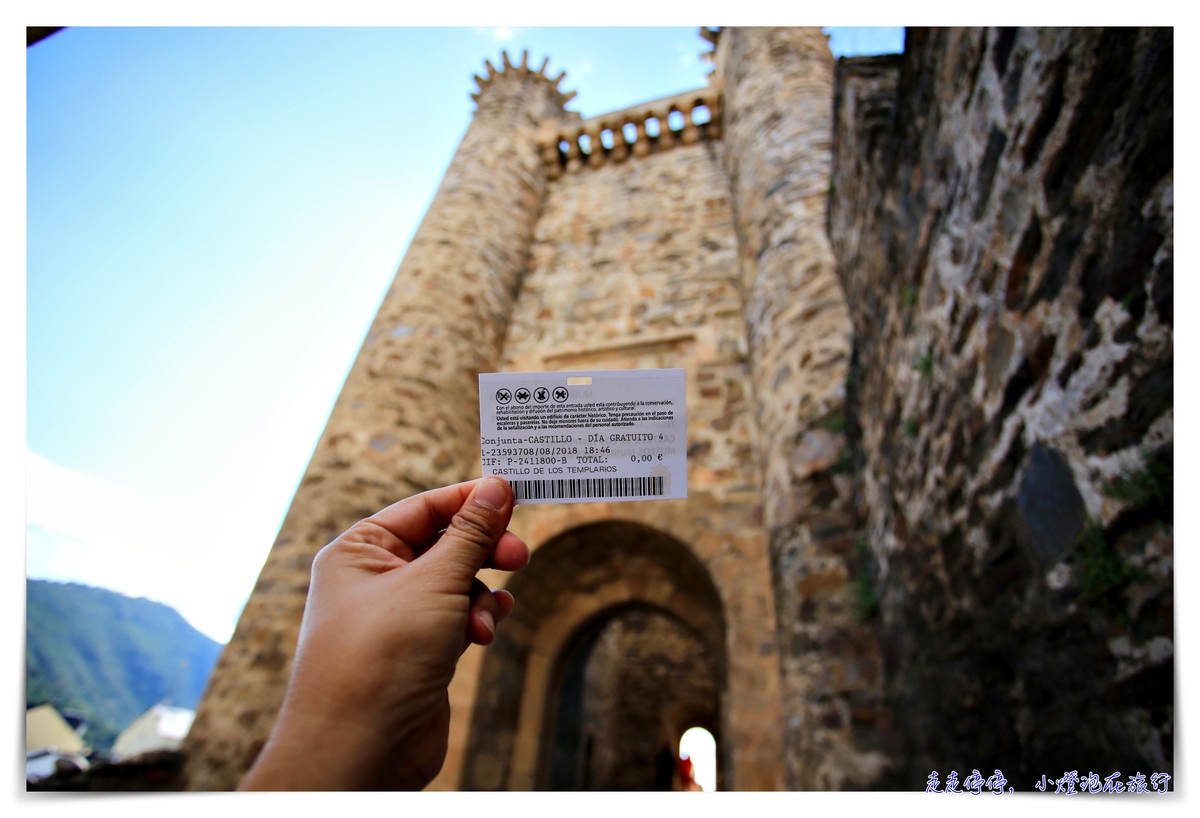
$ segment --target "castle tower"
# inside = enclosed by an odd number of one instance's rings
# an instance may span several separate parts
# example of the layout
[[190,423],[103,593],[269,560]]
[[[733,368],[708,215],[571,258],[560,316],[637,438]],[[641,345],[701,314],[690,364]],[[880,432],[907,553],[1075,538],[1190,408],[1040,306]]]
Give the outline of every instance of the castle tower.
[[477,111],[408,250],[352,368],[234,634],[214,670],[186,743],[188,787],[205,790],[234,788],[265,742],[283,697],[308,588],[311,562],[319,549],[354,522],[408,495],[478,476],[478,373],[495,369],[514,300],[527,264],[530,244],[545,192],[545,170],[536,149],[535,132],[539,123],[564,117],[563,105],[571,97],[557,90],[563,75],[553,80],[527,66],[528,54],[514,67],[505,53],[500,71],[487,62],[488,76],[478,78]]
[[741,285],[763,469],[764,522],[770,537],[771,569],[779,621],[788,783],[794,789],[832,789],[869,784],[887,763],[882,754],[857,749],[863,725],[852,725],[848,714],[878,711],[881,706],[878,650],[875,636],[855,619],[851,587],[856,523],[845,428],[845,389],[850,370],[852,325],[826,228],[826,205],[830,184],[834,60],[820,28],[731,28],[706,35],[717,41],[716,64],[724,85],[725,161],[739,246]]
[[767,536],[762,523],[761,473],[738,273],[739,253],[725,170],[720,78],[707,86],[572,123],[546,123],[537,136],[550,183],[531,251],[530,270],[514,307],[499,372],[682,367],[687,386],[689,498],[651,502],[518,506],[510,526],[533,550],[530,565],[515,575],[485,573],[484,582],[510,589],[518,603],[491,646],[467,648],[449,690],[451,716],[448,756],[433,789],[653,789],[656,756],[664,746],[676,750],[684,729],[702,726],[716,738],[720,789],[773,790],[785,788],[778,653]]

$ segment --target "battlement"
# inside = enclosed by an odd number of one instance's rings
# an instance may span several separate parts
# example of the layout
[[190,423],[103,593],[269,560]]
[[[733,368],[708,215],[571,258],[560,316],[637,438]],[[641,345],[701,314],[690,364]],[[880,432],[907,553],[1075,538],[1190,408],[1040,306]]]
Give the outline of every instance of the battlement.
[[577,122],[550,121],[543,123],[537,135],[538,149],[549,179],[559,178],[565,173],[575,173],[585,166],[596,168],[611,162],[620,163],[632,156],[641,157],[671,149],[678,145],[691,145],[703,140],[720,138],[722,118],[722,83],[715,76],[709,86],[645,103]]
[[544,60],[540,68],[535,71],[529,66],[529,50],[523,50],[520,65],[514,65],[511,61],[506,49],[502,54],[502,66],[498,70],[489,60],[485,60],[486,76],[475,75],[474,79],[478,87],[478,91],[472,92],[471,97],[478,103],[487,90],[500,79],[507,77],[515,77],[521,79],[535,77],[547,83],[559,97],[560,104],[564,105],[577,95],[576,91],[562,92],[558,87],[566,76],[565,70],[561,72],[555,77],[551,78],[545,72],[549,62],[549,56]]

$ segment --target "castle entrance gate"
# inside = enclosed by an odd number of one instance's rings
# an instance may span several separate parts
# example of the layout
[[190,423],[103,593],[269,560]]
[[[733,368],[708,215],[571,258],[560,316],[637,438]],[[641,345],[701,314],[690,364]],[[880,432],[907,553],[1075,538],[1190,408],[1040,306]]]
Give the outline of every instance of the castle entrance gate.
[[671,779],[668,753],[674,754],[684,731],[699,725],[719,737],[721,679],[715,652],[700,635],[663,608],[635,603],[606,610],[584,627],[562,654],[547,699],[538,775],[539,788],[554,790],[645,790],[670,788]]
[[720,596],[702,562],[680,541],[647,525],[610,519],[573,528],[537,549],[529,565],[507,585],[519,602],[488,650],[481,665],[460,784],[465,789],[655,789],[657,756],[665,746],[675,751],[683,731],[702,725],[717,737],[719,775],[728,767],[724,701],[726,697],[725,620]]

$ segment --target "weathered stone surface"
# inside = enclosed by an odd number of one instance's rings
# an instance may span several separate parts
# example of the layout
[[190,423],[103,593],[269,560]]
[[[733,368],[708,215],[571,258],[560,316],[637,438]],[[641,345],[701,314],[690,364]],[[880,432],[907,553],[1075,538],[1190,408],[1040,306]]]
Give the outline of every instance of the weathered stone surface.
[[[716,62],[725,86],[724,122],[725,162],[736,217],[743,302],[751,360],[764,482],[765,523],[770,531],[772,567],[780,633],[789,786],[801,789],[837,789],[869,786],[890,763],[872,734],[881,717],[878,663],[874,634],[856,621],[850,581],[854,571],[847,557],[856,527],[848,494],[835,483],[844,448],[845,383],[850,362],[850,318],[826,232],[826,201],[830,183],[831,100],[833,95],[833,60],[824,35],[817,28],[725,29],[718,40]],[[859,723],[832,713],[871,713]],[[821,524],[832,515],[840,518],[838,525]]]
[[1152,768],[1170,773],[1173,731],[1170,447],[1172,438],[1172,33],[1145,29],[909,29],[904,57],[839,62],[830,230],[854,321],[856,363],[850,389],[855,447],[864,463],[855,481],[876,563],[889,696],[904,760],[894,783],[916,788],[930,770],[1001,768],[1008,777],[1031,781],[1054,770]]

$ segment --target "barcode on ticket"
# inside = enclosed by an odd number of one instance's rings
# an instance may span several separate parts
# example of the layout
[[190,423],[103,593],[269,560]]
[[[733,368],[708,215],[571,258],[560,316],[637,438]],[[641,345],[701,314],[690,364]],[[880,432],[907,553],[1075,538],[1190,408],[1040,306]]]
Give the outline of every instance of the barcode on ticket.
[[631,478],[557,479],[543,480],[510,480],[516,500],[583,499],[627,498],[638,497],[659,497],[665,494],[664,480],[662,476]]

